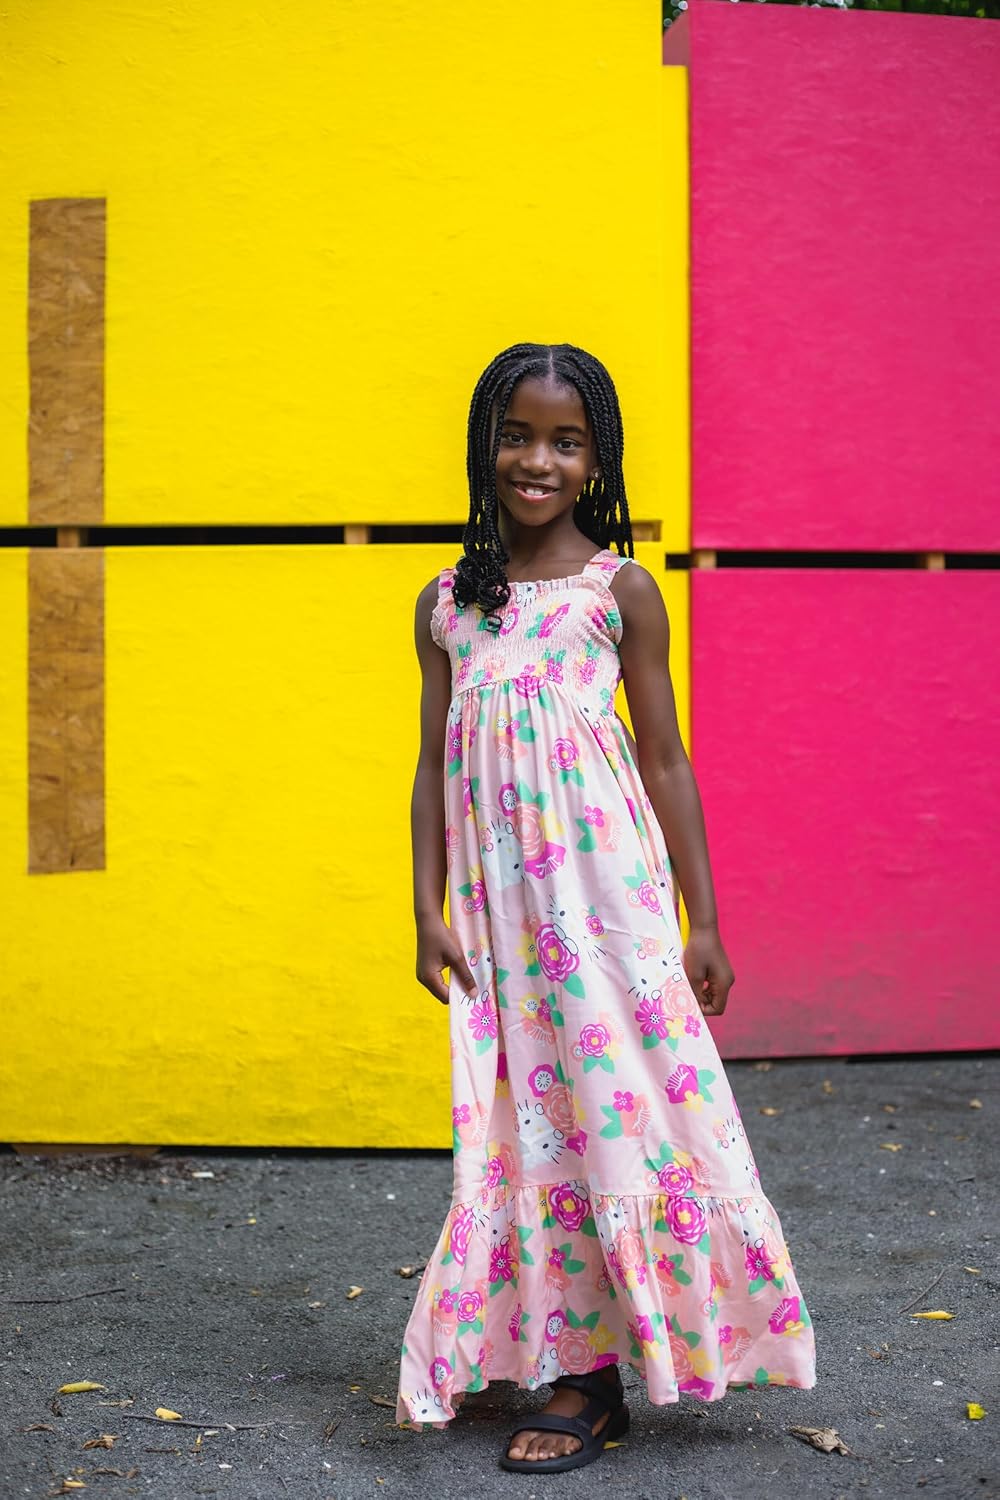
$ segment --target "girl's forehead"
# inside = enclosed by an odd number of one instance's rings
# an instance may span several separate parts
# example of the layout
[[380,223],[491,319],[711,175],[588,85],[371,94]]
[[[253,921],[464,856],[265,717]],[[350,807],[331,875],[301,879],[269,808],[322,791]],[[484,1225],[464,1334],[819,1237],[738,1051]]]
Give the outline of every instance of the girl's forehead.
[[534,422],[549,421],[552,425],[577,424],[588,428],[589,424],[585,403],[579,391],[572,385],[552,376],[529,375],[521,379],[512,392],[507,408],[507,419]]

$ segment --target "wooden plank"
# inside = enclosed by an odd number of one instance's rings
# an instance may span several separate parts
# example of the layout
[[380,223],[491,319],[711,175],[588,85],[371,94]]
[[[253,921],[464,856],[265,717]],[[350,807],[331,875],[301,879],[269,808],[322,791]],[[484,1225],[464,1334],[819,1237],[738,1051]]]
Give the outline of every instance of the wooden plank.
[[28,551],[28,629],[28,873],[50,873],[105,868],[104,684],[104,552],[100,549],[38,548]]
[[29,523],[37,525],[99,523],[103,518],[105,259],[106,205],[102,198],[55,198],[33,201],[30,206],[28,339],[29,343]]

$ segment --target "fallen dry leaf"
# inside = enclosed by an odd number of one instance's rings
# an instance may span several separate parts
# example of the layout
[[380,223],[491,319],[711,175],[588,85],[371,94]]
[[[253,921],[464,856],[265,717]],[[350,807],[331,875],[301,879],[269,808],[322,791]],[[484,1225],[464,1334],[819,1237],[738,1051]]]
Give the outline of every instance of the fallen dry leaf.
[[53,1493],[57,1495],[72,1493],[86,1487],[85,1482],[70,1478],[65,1478],[62,1482],[61,1488]]
[[838,1434],[837,1430],[831,1427],[814,1428],[810,1427],[789,1427],[788,1431],[816,1449],[826,1453],[836,1452],[847,1456],[851,1451]]
[[772,1070],[774,1064],[769,1060],[762,1060],[752,1064],[752,1069],[755,1071],[766,1072]]
[[971,1420],[981,1420],[986,1414],[986,1410],[979,1404],[975,1402],[968,1402],[966,1407],[967,1417]]
[[969,1266],[964,1266],[963,1269],[967,1272],[971,1274],[981,1274],[980,1268],[976,1268]]
[[166,1421],[174,1421],[183,1420],[181,1414],[168,1408],[163,1407],[155,1408],[155,1416]]
[[975,1109],[982,1109],[982,1101],[977,1098],[969,1099],[969,1107]]
[[310,1309],[320,1309],[326,1307],[326,1303],[322,1301],[312,1301],[307,1304]]
[[22,1432],[44,1431],[53,1432],[57,1430],[50,1424],[38,1422],[21,1428]]
[[822,1092],[827,1095],[831,1095],[836,1091],[830,1079],[824,1079],[821,1084]]
[[903,1149],[903,1143],[887,1142],[880,1144],[880,1149],[884,1149],[893,1152],[897,1152]]
[[941,1310],[932,1310],[920,1312],[912,1313],[911,1317],[919,1319],[930,1320],[949,1320],[953,1319],[955,1315],[949,1311]]
[[397,1268],[397,1274],[404,1279],[409,1279],[418,1274],[418,1268],[413,1266],[404,1266]]
[[352,1285],[348,1290],[346,1294],[347,1300],[353,1300],[362,1294],[364,1290],[364,1287]]
[[396,1405],[395,1401],[383,1396],[369,1394],[368,1398],[372,1403],[382,1407],[394,1409]]
[[95,1390],[102,1390],[108,1387],[93,1381],[83,1380],[64,1384],[58,1388],[57,1394],[61,1394],[80,1393]]
[[882,1105],[882,1110],[889,1113],[893,1113],[897,1112],[897,1106],[887,1103]]
[[121,1435],[115,1435],[104,1433],[98,1437],[90,1439],[84,1442],[83,1447],[85,1449],[101,1448],[108,1449],[112,1449],[116,1440]]
[[780,1109],[772,1106],[762,1106],[759,1110],[760,1115],[772,1117],[778,1115],[782,1112]]

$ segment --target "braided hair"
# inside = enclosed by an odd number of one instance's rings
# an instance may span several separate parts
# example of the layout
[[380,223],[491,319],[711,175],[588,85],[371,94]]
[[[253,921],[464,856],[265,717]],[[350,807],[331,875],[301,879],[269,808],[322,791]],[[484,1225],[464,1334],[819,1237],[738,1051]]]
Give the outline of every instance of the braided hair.
[[596,357],[570,344],[548,345],[525,343],[512,346],[495,357],[479,378],[471,400],[468,425],[467,466],[471,510],[463,535],[463,554],[457,563],[452,588],[454,603],[461,608],[476,602],[486,615],[489,629],[500,629],[499,613],[506,605],[511,594],[504,567],[510,558],[499,535],[496,467],[505,415],[515,388],[524,377],[549,377],[577,390],[584,404],[595,440],[601,475],[588,479],[575,504],[574,517],[577,528],[601,549],[614,542],[620,555],[634,557],[631,528],[622,469],[623,427],[616,390],[607,369]]

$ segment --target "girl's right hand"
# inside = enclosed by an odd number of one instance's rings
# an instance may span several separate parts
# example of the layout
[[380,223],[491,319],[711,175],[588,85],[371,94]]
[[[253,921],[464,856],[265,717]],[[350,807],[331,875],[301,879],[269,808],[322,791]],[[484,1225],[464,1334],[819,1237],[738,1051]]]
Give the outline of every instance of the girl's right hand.
[[449,987],[443,979],[442,970],[448,968],[456,976],[469,995],[477,994],[478,988],[457,938],[442,918],[418,923],[416,977],[441,1003],[447,1004]]

